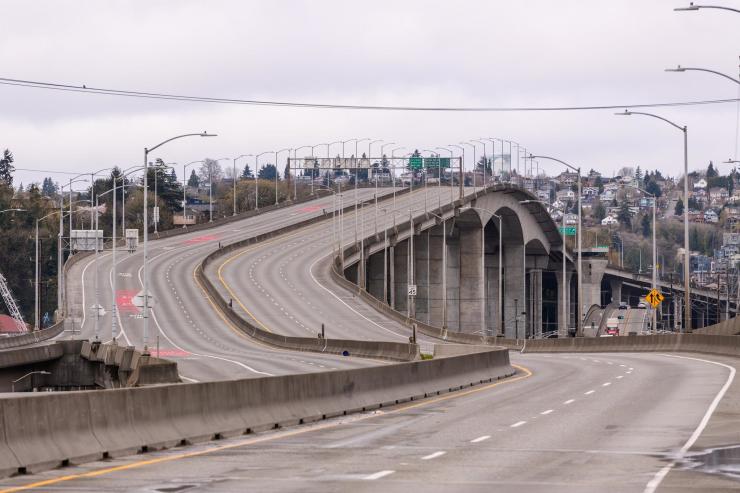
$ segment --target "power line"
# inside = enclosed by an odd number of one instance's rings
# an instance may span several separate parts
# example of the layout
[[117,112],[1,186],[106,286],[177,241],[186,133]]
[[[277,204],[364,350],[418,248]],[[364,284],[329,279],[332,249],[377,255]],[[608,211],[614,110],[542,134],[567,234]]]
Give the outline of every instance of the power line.
[[358,110],[395,111],[440,112],[532,112],[603,110],[692,106],[731,103],[740,102],[740,98],[689,101],[631,104],[622,104],[579,106],[527,107],[461,107],[362,105],[348,104],[328,104],[304,102],[239,99],[183,95],[90,87],[56,83],[5,78],[0,77],[0,85],[16,86],[41,89],[136,98],[208,103],[301,108]]

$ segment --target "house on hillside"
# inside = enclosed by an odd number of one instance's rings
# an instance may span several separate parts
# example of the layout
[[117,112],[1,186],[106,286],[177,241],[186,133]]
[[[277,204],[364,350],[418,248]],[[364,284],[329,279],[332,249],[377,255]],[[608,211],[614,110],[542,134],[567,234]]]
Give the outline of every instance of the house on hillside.
[[719,222],[719,216],[716,211],[712,209],[709,209],[704,212],[704,222],[706,223],[715,224]]
[[602,226],[618,226],[619,222],[615,217],[611,216],[606,216],[601,222]]

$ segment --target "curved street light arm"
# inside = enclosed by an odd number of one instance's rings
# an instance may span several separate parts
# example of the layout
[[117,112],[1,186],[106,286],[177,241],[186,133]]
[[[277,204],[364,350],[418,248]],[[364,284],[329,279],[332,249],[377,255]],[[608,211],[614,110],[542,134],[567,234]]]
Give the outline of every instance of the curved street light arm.
[[677,68],[673,69],[665,69],[666,72],[675,72],[694,71],[698,71],[711,73],[722,77],[728,79],[736,84],[740,84],[740,80],[732,77],[728,75],[721,72],[709,69],[694,67],[681,67],[680,64]]
[[625,110],[623,113],[614,113],[618,116],[626,115],[624,116],[636,115],[640,115],[652,117],[663,121],[673,126],[681,131],[685,133],[686,131],[686,126],[682,127],[671,121],[663,117],[650,113]]
[[692,2],[690,2],[689,7],[684,7],[674,8],[674,11],[695,11],[701,9],[717,9],[730,11],[740,13],[740,10],[738,9],[723,6],[709,5],[696,5]]

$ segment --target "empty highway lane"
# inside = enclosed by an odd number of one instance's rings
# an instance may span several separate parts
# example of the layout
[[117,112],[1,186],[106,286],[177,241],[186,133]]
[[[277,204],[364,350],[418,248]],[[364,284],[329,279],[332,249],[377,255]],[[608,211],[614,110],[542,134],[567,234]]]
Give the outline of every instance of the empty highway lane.
[[[729,377],[729,368],[712,363],[713,357],[624,354],[556,354],[511,355],[519,374],[508,380],[377,411],[271,432],[42,473],[31,478],[16,477],[0,482],[6,492],[23,485],[35,485],[41,490],[68,491],[318,491],[482,491],[591,492],[595,491],[644,492],[660,471],[672,464],[672,457],[695,435]],[[729,480],[682,469],[680,463],[667,472],[657,491],[683,491],[684,487],[712,489],[740,487]],[[709,425],[722,417],[712,416]]]

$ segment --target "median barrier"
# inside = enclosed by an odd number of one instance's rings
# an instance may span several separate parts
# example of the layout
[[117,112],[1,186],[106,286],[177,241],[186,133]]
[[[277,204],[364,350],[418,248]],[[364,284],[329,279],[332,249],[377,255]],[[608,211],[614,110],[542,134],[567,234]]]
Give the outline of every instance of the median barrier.
[[226,381],[105,390],[30,394],[4,399],[1,408],[4,439],[0,445],[0,474],[38,471],[59,466],[163,448],[302,423],[390,405],[497,380],[514,374],[506,349],[468,347],[465,354],[442,356],[453,352],[451,348],[440,348],[435,359],[354,369]]

